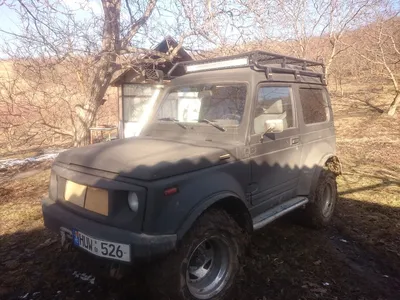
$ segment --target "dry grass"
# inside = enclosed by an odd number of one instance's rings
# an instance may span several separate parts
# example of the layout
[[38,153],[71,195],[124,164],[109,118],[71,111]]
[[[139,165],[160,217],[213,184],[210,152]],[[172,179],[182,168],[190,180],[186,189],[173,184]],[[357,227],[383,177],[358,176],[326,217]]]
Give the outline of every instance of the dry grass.
[[338,223],[340,227],[347,235],[351,235],[354,239],[359,241],[366,246],[371,246],[376,251],[389,256],[393,256],[393,260],[400,266],[400,178],[384,177],[356,173],[352,175],[346,174],[339,179],[339,188],[341,199],[338,208]]
[[400,264],[400,206],[400,114],[392,118],[378,112],[386,110],[392,96],[390,87],[384,86],[357,86],[346,86],[345,97],[334,97],[333,102],[335,111],[337,135],[338,153],[343,163],[344,174],[338,180],[341,199],[338,209],[338,222],[342,230],[361,242],[367,247],[371,247],[382,254],[389,255]]
[[0,236],[7,234],[12,234],[21,231],[27,231],[43,227],[43,222],[41,214],[40,202],[40,198],[46,194],[48,186],[49,170],[44,170],[30,177],[6,183],[0,188],[0,219],[2,220],[0,230]]

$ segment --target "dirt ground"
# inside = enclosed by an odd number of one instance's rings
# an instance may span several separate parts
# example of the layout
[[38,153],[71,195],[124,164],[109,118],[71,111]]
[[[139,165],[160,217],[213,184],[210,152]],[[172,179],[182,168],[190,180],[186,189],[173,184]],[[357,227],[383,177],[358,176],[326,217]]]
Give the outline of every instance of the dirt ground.
[[[400,117],[390,118],[380,115],[379,110],[384,108],[383,103],[388,103],[384,91],[371,92],[370,88],[363,90],[361,86],[359,90],[333,99],[337,130],[338,152],[343,162],[344,175],[338,178],[340,197],[335,217],[330,227],[319,231],[307,229],[293,223],[288,216],[257,232],[252,239],[251,251],[245,259],[243,276],[238,280],[236,299],[267,300],[279,299],[376,300],[400,300]],[[74,251],[66,253],[60,250],[58,238],[43,227],[39,198],[46,194],[49,174],[48,165],[35,166],[34,172],[15,173],[0,185],[0,299],[147,299],[146,287],[143,283],[141,273],[118,282],[101,275],[106,271],[85,254]]]

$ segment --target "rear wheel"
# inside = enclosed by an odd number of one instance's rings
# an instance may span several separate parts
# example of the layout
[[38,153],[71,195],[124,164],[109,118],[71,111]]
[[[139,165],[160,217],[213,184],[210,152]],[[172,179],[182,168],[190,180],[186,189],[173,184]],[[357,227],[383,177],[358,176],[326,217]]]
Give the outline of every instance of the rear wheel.
[[325,226],[329,224],[333,216],[337,200],[337,189],[336,176],[330,170],[322,170],[316,187],[314,191],[310,196],[311,200],[307,205],[304,211],[300,212],[301,214],[300,218],[303,224],[316,228],[320,228]]
[[247,235],[243,231],[238,225],[225,211],[212,209],[203,214],[194,225],[190,232],[186,235],[177,251],[173,253],[159,264],[157,269],[150,272],[149,283],[157,289],[157,295],[164,294],[167,299],[196,300],[201,299],[227,299],[232,291],[234,281],[241,268],[240,263],[240,259],[243,253]]

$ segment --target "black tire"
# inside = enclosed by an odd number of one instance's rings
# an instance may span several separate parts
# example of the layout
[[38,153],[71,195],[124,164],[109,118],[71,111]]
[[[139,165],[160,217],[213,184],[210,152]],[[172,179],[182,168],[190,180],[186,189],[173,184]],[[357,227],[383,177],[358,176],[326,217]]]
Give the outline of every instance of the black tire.
[[310,196],[310,202],[308,203],[303,211],[299,211],[300,215],[300,220],[304,225],[315,228],[321,228],[327,226],[330,222],[333,216],[337,200],[337,187],[336,178],[335,174],[328,170],[323,169],[318,180],[317,185],[314,191]]
[[[147,281],[155,299],[193,300],[204,299],[220,300],[225,299],[231,299],[230,295],[233,291],[235,279],[241,271],[241,259],[243,255],[248,236],[230,216],[223,210],[212,209],[207,211],[197,220],[192,228],[184,237],[178,249],[160,262],[147,274]],[[198,249],[203,248],[205,252],[210,250],[205,249],[207,244],[217,241],[221,243],[221,249],[227,247],[227,255],[221,255],[220,260],[225,261],[224,257],[228,257],[228,272],[219,290],[213,292],[216,294],[203,294],[204,297],[200,297],[193,292],[193,286],[191,282],[192,278],[188,277],[188,268],[194,259],[197,263],[198,257],[194,258],[192,256],[197,254]],[[217,259],[215,254],[212,262],[208,266],[209,270],[200,281],[211,277],[215,272],[211,270],[217,269]],[[205,269],[208,263],[205,263],[201,268]],[[219,252],[213,248],[212,253]],[[202,254],[201,259],[207,256]]]

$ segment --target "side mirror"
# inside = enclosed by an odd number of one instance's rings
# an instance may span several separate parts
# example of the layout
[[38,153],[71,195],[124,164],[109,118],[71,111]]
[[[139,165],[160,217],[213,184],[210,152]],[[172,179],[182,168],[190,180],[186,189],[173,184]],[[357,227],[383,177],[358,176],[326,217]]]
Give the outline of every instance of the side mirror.
[[279,133],[283,132],[283,120],[279,119],[274,119],[270,120],[265,120],[264,126],[264,130],[265,130],[262,134],[260,138],[260,142],[263,142],[264,138],[264,137],[268,137],[269,139],[274,140],[276,139],[276,134]]
[[283,132],[283,120],[281,119],[273,119],[269,120],[265,120],[264,127],[266,133],[279,133]]

